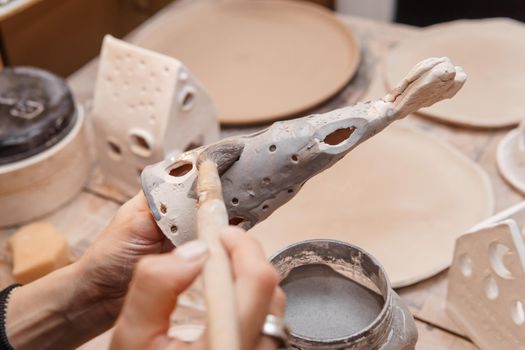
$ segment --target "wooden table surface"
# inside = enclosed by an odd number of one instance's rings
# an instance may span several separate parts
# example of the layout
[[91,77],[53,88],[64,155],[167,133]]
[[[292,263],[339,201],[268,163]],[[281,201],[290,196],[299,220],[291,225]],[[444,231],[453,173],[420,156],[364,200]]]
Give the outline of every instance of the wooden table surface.
[[[321,111],[333,109],[354,102],[357,98],[365,100],[382,96],[385,92],[382,79],[381,62],[387,50],[401,40],[418,34],[416,28],[394,24],[390,24],[352,17],[345,17],[341,19],[358,35],[363,47],[363,61],[358,74],[344,91],[319,109]],[[418,349],[476,349],[463,332],[448,316],[444,309],[447,284],[447,270],[436,276],[414,285],[400,289],[398,292],[409,306],[415,317],[419,333]],[[107,224],[124,199],[114,195],[106,188],[100,186],[95,172],[89,184],[68,204],[44,218],[53,224],[64,234],[76,256],[81,255],[100,231]],[[498,142],[508,130],[485,131],[462,128],[437,123],[431,120],[415,116],[410,116],[408,122],[420,129],[453,145],[468,157],[480,165],[490,176],[494,190],[497,211],[498,211],[525,199],[502,180],[497,171],[495,157]],[[77,99],[89,111],[96,72],[97,60],[95,59],[71,76],[69,80]],[[12,282],[7,254],[0,250],[0,256],[4,257],[4,263],[0,265],[0,288]],[[128,36],[127,40],[132,40],[134,33],[141,30],[159,17],[168,15],[186,1],[182,0],[169,6]],[[82,349],[103,349],[108,346],[109,332],[84,345]],[[223,130],[222,136],[254,130],[250,129],[229,129]],[[0,241],[4,241],[16,228],[1,229]]]

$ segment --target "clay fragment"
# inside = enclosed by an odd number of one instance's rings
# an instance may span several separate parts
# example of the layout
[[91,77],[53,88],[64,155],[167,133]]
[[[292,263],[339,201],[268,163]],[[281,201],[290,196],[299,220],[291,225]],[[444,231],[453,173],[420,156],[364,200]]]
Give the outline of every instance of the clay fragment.
[[[236,141],[244,143],[244,149],[239,159],[222,175],[223,191],[231,223],[248,229],[265,219],[274,211],[295,196],[305,181],[333,165],[359,144],[376,134],[393,122],[420,108],[453,96],[465,82],[466,76],[462,69],[453,65],[448,58],[430,58],[415,66],[401,83],[383,98],[376,101],[361,103],[322,114],[312,115],[302,118],[275,123],[267,129],[247,136],[235,137]],[[203,147],[145,168],[142,174],[143,188],[151,210],[159,226],[167,237],[176,245],[195,238],[195,226],[196,200],[195,196],[196,162],[200,153],[207,148]]]

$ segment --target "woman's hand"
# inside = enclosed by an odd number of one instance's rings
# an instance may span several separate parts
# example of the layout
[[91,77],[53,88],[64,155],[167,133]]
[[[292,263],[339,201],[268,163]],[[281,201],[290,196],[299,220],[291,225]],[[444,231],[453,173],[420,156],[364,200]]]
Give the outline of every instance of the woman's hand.
[[173,245],[167,240],[158,227],[150,212],[144,195],[142,191],[124,204],[118,211],[110,223],[97,238],[77,263],[82,274],[82,278],[88,286],[85,287],[89,294],[89,298],[103,305],[109,317],[115,320],[121,308],[133,271],[138,260],[144,256],[164,252],[173,249]]
[[[170,323],[170,316],[175,308],[178,295],[188,288],[201,272],[207,255],[207,245],[200,241],[194,241],[177,248],[175,252],[142,259],[137,266],[125,304],[117,322],[111,345],[111,350],[156,349],[184,350],[189,349],[206,349],[206,335],[196,343],[188,345],[167,336]],[[243,349],[272,350],[278,348],[275,340],[261,334],[263,323],[268,313],[283,317],[285,302],[284,294],[278,286],[278,274],[267,261],[258,242],[238,228],[230,227],[221,233],[221,239],[230,257],[233,270],[242,347]]]
[[110,328],[114,323],[121,309],[135,266],[141,257],[169,250],[173,247],[160,231],[150,213],[144,196],[141,192],[121,207],[111,222],[82,257],[75,263],[51,273],[33,282],[16,289],[11,294],[7,309],[6,324],[7,336],[15,349],[65,349],[74,348]]

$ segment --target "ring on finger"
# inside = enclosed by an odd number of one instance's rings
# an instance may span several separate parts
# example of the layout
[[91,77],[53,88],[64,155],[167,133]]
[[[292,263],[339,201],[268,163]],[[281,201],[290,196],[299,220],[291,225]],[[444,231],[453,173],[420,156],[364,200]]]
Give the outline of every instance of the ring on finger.
[[263,325],[261,333],[264,335],[274,338],[278,344],[278,348],[288,348],[289,346],[290,331],[284,319],[271,314],[268,314]]

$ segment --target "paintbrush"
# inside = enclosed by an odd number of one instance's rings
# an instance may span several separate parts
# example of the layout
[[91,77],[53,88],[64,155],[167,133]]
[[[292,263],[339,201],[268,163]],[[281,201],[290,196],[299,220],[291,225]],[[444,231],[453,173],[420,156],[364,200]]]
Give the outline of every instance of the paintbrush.
[[208,315],[209,347],[213,350],[241,350],[240,334],[232,272],[228,255],[220,240],[219,235],[220,230],[228,226],[228,213],[224,203],[220,175],[230,167],[240,156],[245,145],[236,141],[230,142],[226,141],[201,153],[197,162],[198,175],[197,184],[198,203],[197,222],[198,238],[208,243],[209,255],[204,267],[203,276]]

